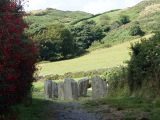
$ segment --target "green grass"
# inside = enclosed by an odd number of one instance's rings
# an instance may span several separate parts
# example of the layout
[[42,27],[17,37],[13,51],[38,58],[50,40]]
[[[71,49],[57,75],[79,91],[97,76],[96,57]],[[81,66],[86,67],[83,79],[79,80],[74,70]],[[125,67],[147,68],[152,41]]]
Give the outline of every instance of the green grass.
[[32,105],[28,107],[26,107],[23,105],[21,105],[17,106],[20,120],[42,120],[46,119],[47,115],[46,111],[44,110],[48,109],[46,107],[49,103],[50,105],[50,102],[43,99],[41,99],[33,98]]
[[[76,72],[94,70],[104,68],[109,68],[116,67],[121,65],[125,65],[124,61],[131,59],[129,55],[130,49],[129,50],[131,43],[133,43],[140,40],[141,39],[136,39],[131,42],[127,42],[117,45],[114,46],[110,48],[99,49],[91,52],[83,56],[73,59],[61,61],[55,62],[42,63],[38,64],[39,71],[39,75],[48,75],[52,74],[55,75],[57,74],[62,75],[69,72]],[[146,36],[144,37],[149,37],[150,35]]]
[[34,23],[45,24],[55,23],[59,22],[67,24],[76,20],[82,19],[83,18],[92,16],[92,14],[87,13],[79,11],[74,11],[76,12],[70,11],[64,11],[53,9],[45,9],[47,10],[42,10],[32,11],[30,12],[30,16],[27,16],[26,20]]
[[152,101],[141,98],[128,97],[114,98],[107,98],[106,96],[106,98],[99,100],[90,100],[86,102],[84,102],[84,106],[89,109],[94,110],[100,107],[103,107],[104,110],[104,108],[103,106],[107,105],[111,108],[116,108],[119,112],[120,110],[125,111],[125,119],[128,120],[135,120],[138,114],[148,113],[149,120],[160,120],[160,102],[158,100]]
[[34,87],[32,95],[33,96],[32,103],[30,106],[25,106],[23,103],[19,105],[13,107],[14,111],[16,111],[17,114],[18,112],[18,117],[19,119],[17,120],[42,120],[46,119],[48,115],[47,106],[51,104],[53,104],[53,102],[49,101],[44,99],[44,95],[43,82],[37,82],[33,84]]
[[[39,82],[34,82],[33,85],[32,99],[32,103],[31,105],[26,107],[23,103],[19,105],[13,107],[14,111],[17,111],[15,112],[19,114],[18,115],[19,119],[17,120],[48,120],[49,115],[52,113],[53,113],[54,109],[53,111],[48,110],[49,108],[49,106],[54,106],[52,105],[56,103],[55,102],[51,100],[46,100],[44,94],[44,81],[37,81]],[[54,120],[54,118],[52,119]]]

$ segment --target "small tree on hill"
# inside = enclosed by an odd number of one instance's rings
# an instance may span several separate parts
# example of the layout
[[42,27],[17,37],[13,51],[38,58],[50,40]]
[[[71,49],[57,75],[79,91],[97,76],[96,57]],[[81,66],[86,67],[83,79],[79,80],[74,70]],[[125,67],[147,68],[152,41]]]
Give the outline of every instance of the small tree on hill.
[[136,24],[132,26],[130,30],[130,35],[133,36],[137,36],[138,35],[142,36],[146,33],[144,33],[139,25],[140,24]]
[[130,22],[129,16],[123,15],[121,16],[120,17],[120,21],[122,24],[126,24]]

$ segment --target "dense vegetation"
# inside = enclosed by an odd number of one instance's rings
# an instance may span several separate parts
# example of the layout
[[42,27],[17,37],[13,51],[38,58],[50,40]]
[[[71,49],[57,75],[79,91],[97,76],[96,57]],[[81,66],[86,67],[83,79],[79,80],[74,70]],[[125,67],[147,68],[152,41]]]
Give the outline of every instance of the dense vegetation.
[[135,36],[139,35],[142,36],[145,34],[144,31],[143,32],[138,22],[134,22],[136,23],[132,25],[130,31],[130,35]]
[[105,35],[103,33],[102,29],[98,26],[95,25],[97,24],[93,21],[85,21],[79,26],[77,26],[71,29],[73,37],[74,37],[76,45],[76,47],[80,48],[84,50],[90,47],[93,42],[96,41],[100,41]]
[[[160,71],[159,67],[160,63],[160,35],[158,32],[156,35],[148,40],[142,40],[142,42],[140,43],[138,43],[132,46],[132,48],[131,48],[133,52],[132,51],[131,59],[128,64],[128,79],[129,85],[131,92],[134,92],[143,89],[142,93],[143,95],[143,91],[148,97],[152,97],[159,96],[160,80]],[[140,94],[139,91],[138,93]],[[148,92],[150,93],[147,93]],[[151,95],[153,96],[150,96]]]
[[0,1],[0,119],[4,120],[8,120],[10,119],[15,120],[17,115],[9,116],[14,118],[9,118],[5,115],[10,113],[10,107],[16,104],[17,104],[21,103],[24,99],[25,97],[25,100],[30,93],[30,91],[32,86],[32,82],[34,81],[33,75],[36,69],[35,66],[37,54],[37,50],[35,44],[25,36],[23,34],[25,27],[26,29],[26,24],[23,20],[24,12],[23,14],[22,6],[19,0],[4,0]]
[[73,39],[73,38],[70,31],[64,26],[60,24],[56,24],[56,25],[47,26],[47,27],[43,29],[35,36],[34,35],[34,39],[38,39],[40,41],[38,41],[40,49],[40,59],[43,60],[51,60],[49,61],[65,59],[70,57],[74,55],[74,49],[75,45]]
[[154,100],[154,99],[159,97],[160,82],[159,77],[160,79],[160,71],[159,67],[160,63],[160,45],[160,33],[156,33],[154,36],[148,39],[142,39],[142,41],[134,44],[132,44],[131,50],[132,50],[131,54],[131,58],[127,63],[129,64],[125,67],[121,67],[113,69],[111,69],[104,74],[105,78],[107,79],[110,86],[109,87],[109,96],[126,96],[124,97],[133,95],[137,97],[143,97],[148,98]]

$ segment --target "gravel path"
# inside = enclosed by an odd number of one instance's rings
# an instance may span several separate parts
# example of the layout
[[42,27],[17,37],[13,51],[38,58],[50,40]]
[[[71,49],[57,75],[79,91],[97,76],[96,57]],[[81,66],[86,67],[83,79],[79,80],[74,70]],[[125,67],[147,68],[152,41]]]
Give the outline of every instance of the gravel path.
[[107,105],[104,105],[100,107],[94,108],[94,110],[92,112],[88,111],[85,109],[83,107],[80,103],[76,102],[54,102],[53,104],[49,104],[49,105],[45,107],[47,107],[46,111],[45,111],[48,116],[45,120],[125,120],[125,115],[126,113],[130,113],[130,116],[127,116],[131,118],[131,119],[138,120],[149,120],[147,116],[148,116],[148,113],[146,112],[139,111],[135,110],[135,111],[127,109],[125,110],[117,108],[112,108]]
[[[88,112],[88,111],[83,108],[82,108],[81,104],[80,104],[76,102],[70,102],[66,103],[56,103],[51,106],[49,106],[49,110],[50,112],[48,118],[49,116],[48,120],[102,120],[102,117],[101,119],[100,115],[98,115],[95,113]],[[52,111],[54,112],[51,112]]]

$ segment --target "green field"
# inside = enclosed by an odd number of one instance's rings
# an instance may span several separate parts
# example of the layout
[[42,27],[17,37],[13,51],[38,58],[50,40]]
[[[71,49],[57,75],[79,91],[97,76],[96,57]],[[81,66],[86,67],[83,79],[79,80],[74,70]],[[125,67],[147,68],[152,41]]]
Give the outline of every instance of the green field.
[[[135,39],[130,42],[126,42],[118,45],[116,45],[110,48],[99,49],[91,52],[81,57],[76,58],[68,60],[61,61],[55,62],[42,63],[38,65],[39,70],[38,74],[41,75],[59,74],[60,75],[64,74],[68,72],[76,72],[93,70],[105,68],[109,68],[118,66],[126,64],[124,62],[130,58],[129,54],[130,50],[129,48],[130,48],[131,43],[133,43],[140,40],[141,39]],[[146,38],[150,36],[151,35],[145,35]]]

